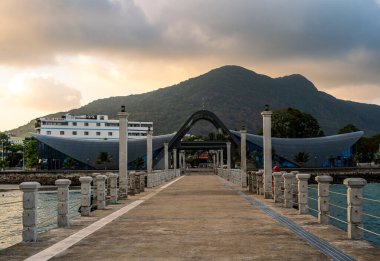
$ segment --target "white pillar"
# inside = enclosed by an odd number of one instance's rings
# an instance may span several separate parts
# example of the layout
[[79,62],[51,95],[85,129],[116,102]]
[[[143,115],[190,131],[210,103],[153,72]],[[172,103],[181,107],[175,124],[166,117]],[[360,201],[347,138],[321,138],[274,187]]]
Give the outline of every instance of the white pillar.
[[173,179],[174,178],[176,177],[177,169],[177,149],[173,149],[172,151],[173,155],[173,167],[174,175]]
[[69,208],[68,204],[69,200],[69,186],[72,182],[68,179],[59,179],[55,181],[55,185],[57,186],[58,208],[57,223],[58,227],[67,227],[70,225],[69,222],[69,214],[68,216]]
[[22,215],[23,228],[22,237],[24,242],[35,242],[37,239],[37,192],[41,185],[37,182],[22,182],[19,186],[23,193],[23,217]]
[[247,186],[246,179],[247,164],[246,163],[246,138],[247,132],[245,129],[241,129],[243,130],[240,130],[240,135],[241,139],[240,143],[241,153],[241,185],[242,187],[246,187]]
[[230,169],[231,169],[231,142],[226,142],[227,150],[227,168]]
[[343,183],[347,186],[347,205],[348,203],[347,212],[347,220],[348,224],[347,231],[349,239],[363,239],[363,230],[358,227],[363,227],[363,201],[362,194],[363,188],[367,183],[366,179],[358,178],[346,178]]
[[84,177],[80,177],[79,180],[81,184],[81,215],[84,216],[89,216],[91,211],[91,181],[93,180],[92,177],[86,176]]
[[268,198],[266,199],[272,198],[272,155],[271,134],[271,120],[272,112],[266,109],[266,110],[261,113],[261,114],[263,118],[263,138],[264,160],[264,198]]
[[147,133],[147,154],[146,159],[147,157],[147,186],[148,188],[152,188],[153,187],[153,183],[152,164],[152,158],[153,154],[152,145],[152,132],[149,126]]
[[168,147],[168,143],[165,142],[164,145],[164,155],[165,171],[165,178],[166,176],[165,180],[168,181],[169,179],[168,175],[169,167],[169,158]]
[[117,204],[118,198],[118,191],[117,182],[118,174],[114,173],[109,173],[108,175],[110,182],[110,200],[111,204]]
[[128,122],[127,117],[128,115],[125,111],[125,106],[122,106],[121,112],[118,113],[119,119],[119,189],[120,197],[125,197],[125,199],[128,195]]

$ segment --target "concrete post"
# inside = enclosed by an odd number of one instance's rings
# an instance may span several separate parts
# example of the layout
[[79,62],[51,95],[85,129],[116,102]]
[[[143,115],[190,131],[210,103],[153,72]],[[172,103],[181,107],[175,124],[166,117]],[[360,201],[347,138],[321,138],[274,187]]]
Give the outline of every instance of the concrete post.
[[92,177],[86,176],[84,177],[80,177],[79,180],[81,184],[81,215],[84,216],[89,216],[91,211],[91,187]]
[[122,106],[121,112],[118,113],[119,119],[119,184],[120,190],[119,188],[120,197],[126,198],[128,195],[128,122],[127,118],[128,114],[125,111],[125,106]]
[[291,172],[293,175],[292,186],[293,202],[293,206],[297,207],[298,205],[298,183],[296,177],[297,174],[299,174],[299,171],[291,171]]
[[220,160],[221,168],[223,168],[224,162],[224,154],[223,156],[224,152],[222,148],[220,151]]
[[348,224],[347,231],[349,239],[363,239],[363,230],[358,227],[363,227],[363,217],[362,219],[363,211],[363,197],[362,199],[363,188],[367,183],[366,179],[358,178],[346,178],[343,183],[347,186],[347,205],[348,203],[347,212],[347,220]]
[[318,182],[318,222],[321,224],[329,224],[329,190],[330,182],[333,180],[331,176],[318,176],[314,179]]
[[55,185],[57,186],[58,208],[57,223],[58,227],[67,227],[70,225],[69,222],[69,215],[68,217],[69,208],[68,204],[69,200],[69,187],[71,183],[72,182],[68,179],[59,179],[55,181]]
[[309,213],[308,204],[308,181],[310,178],[310,174],[296,174],[296,177],[298,181],[298,204],[299,214],[307,214]]
[[174,175],[173,179],[174,178],[176,177],[177,163],[177,149],[173,149],[172,151],[173,155],[173,165]]
[[186,168],[186,154],[184,150],[183,153],[183,168],[185,174]]
[[271,134],[271,120],[272,112],[267,109],[266,110],[261,113],[261,114],[263,118],[263,138],[264,160],[264,198],[272,198],[272,155]]
[[164,152],[165,174],[165,178],[166,176],[165,180],[168,181],[169,179],[168,175],[169,167],[169,158],[168,147],[168,143],[165,142],[164,145]]
[[257,195],[262,195],[264,191],[263,190],[263,177],[264,173],[263,171],[260,171],[256,172],[256,189]]
[[292,173],[284,173],[282,176],[284,180],[284,207],[287,208],[292,208],[293,206],[293,201],[292,186],[292,182],[294,178],[294,174]]
[[219,158],[220,156],[218,151],[216,151],[216,164],[218,169],[220,166],[220,162]]
[[118,189],[117,184],[118,174],[113,173],[109,173],[108,178],[109,176],[110,184],[110,203],[112,204],[116,204],[118,200]]
[[227,168],[230,169],[231,169],[231,142],[226,142],[227,150]]
[[96,175],[97,191],[97,209],[105,209],[106,204],[105,197],[105,181],[107,177],[104,175],[98,175],[97,177]]
[[213,168],[215,171],[216,165],[216,158],[215,154],[212,155],[213,164]]
[[241,177],[240,179],[241,183],[241,187],[245,187],[247,186],[246,179],[247,164],[246,161],[246,138],[247,132],[245,129],[241,129],[243,130],[240,130],[241,142]]
[[274,174],[273,172],[274,182],[274,202],[276,203],[280,203],[282,201],[281,198],[281,185],[282,177],[283,173],[279,172],[275,172]]
[[148,188],[152,188],[153,187],[153,183],[152,164],[153,151],[152,146],[152,132],[149,126],[147,133],[147,186]]
[[23,228],[22,237],[24,242],[35,242],[37,239],[37,192],[41,185],[37,182],[24,182],[19,185],[20,190],[22,190],[23,194],[23,217],[22,215]]

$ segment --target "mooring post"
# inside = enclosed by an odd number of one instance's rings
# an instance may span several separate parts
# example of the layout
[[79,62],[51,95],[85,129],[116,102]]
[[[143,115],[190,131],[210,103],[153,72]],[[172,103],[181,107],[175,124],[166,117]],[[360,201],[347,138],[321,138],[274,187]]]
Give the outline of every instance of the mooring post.
[[279,172],[275,172],[272,174],[274,178],[274,202],[276,203],[280,203],[281,201],[281,182],[283,173]]
[[318,182],[318,222],[321,224],[329,224],[329,189],[330,183],[333,180],[331,176],[318,176],[314,179]]
[[308,181],[310,178],[310,174],[297,174],[296,177],[298,181],[298,202],[299,214],[308,214],[309,211],[308,206]]
[[93,180],[92,177],[86,176],[82,177],[80,177],[79,180],[81,184],[81,215],[84,216],[89,216],[91,211],[91,181]]
[[97,190],[97,209],[105,209],[106,204],[105,197],[105,182],[107,178],[105,175],[98,175],[96,176]]
[[68,213],[69,212],[69,208],[68,204],[69,200],[69,187],[71,183],[72,182],[68,179],[59,179],[55,181],[55,185],[57,186],[58,208],[57,223],[58,227],[67,227],[70,225]]
[[292,208],[293,206],[293,195],[292,188],[293,190],[292,182],[293,184],[294,174],[292,173],[284,173],[282,176],[284,180],[284,207],[287,208]]
[[35,242],[37,239],[37,194],[40,187],[40,183],[36,182],[24,182],[19,185],[20,190],[22,190],[23,194],[23,214],[22,218],[23,226],[22,238],[24,242]]
[[112,204],[116,204],[118,200],[118,188],[117,184],[118,174],[114,173],[109,173],[108,178],[109,176],[110,190],[110,203]]
[[366,179],[358,178],[346,178],[343,183],[347,186],[347,223],[348,221],[347,234],[349,239],[363,239],[363,230],[359,227],[363,227],[363,200],[362,196],[364,187],[367,183]]

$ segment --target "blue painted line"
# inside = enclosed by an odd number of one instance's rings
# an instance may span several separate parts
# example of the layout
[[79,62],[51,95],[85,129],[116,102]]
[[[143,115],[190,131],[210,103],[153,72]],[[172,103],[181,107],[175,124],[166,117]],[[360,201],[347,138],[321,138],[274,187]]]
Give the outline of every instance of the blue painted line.
[[282,215],[260,202],[256,200],[245,194],[239,190],[225,183],[224,182],[224,186],[234,191],[263,212],[279,223],[293,232],[302,239],[309,243],[312,246],[316,248],[329,257],[333,260],[350,261],[355,261],[355,259],[346,254],[342,251],[333,246],[327,242],[312,234],[308,232],[298,225],[286,217]]

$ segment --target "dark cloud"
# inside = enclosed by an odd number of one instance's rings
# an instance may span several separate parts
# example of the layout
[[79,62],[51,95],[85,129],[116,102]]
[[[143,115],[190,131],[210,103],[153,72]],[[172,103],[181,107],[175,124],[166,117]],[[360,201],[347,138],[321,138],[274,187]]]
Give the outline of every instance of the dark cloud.
[[5,65],[33,65],[53,62],[56,55],[71,55],[87,53],[96,56],[124,59],[129,58],[170,60],[187,59],[195,61],[200,58],[219,60],[221,64],[228,63],[232,60],[240,64],[250,64],[254,67],[261,63],[277,65],[279,63],[299,63],[301,69],[305,63],[316,63],[309,68],[317,68],[332,81],[351,82],[379,83],[380,79],[379,71],[380,41],[380,6],[376,1],[362,0],[317,0],[313,1],[297,0],[289,1],[267,0],[194,0],[190,1],[166,0],[145,1],[119,0],[65,0],[2,0],[0,4],[0,53],[0,62]]

